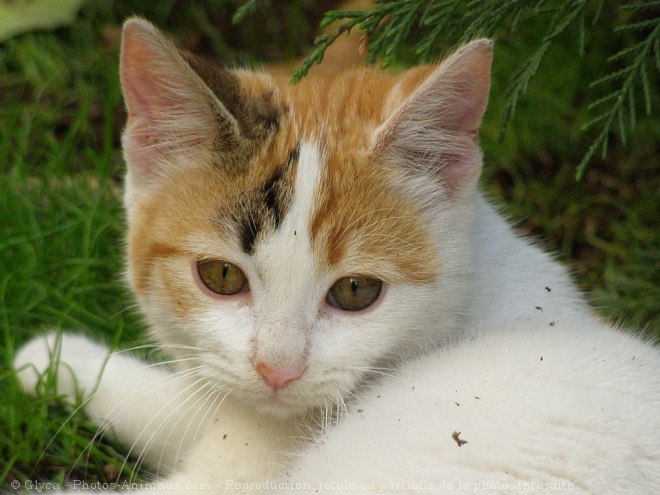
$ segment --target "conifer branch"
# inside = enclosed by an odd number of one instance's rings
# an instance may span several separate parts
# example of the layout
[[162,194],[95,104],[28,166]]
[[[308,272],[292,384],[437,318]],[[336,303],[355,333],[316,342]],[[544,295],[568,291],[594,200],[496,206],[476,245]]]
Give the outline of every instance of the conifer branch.
[[[419,62],[428,62],[437,57],[439,40],[448,40],[456,45],[477,37],[493,37],[504,29],[514,35],[518,27],[534,16],[546,16],[548,29],[528,59],[521,63],[505,91],[505,106],[502,118],[500,136],[504,134],[508,121],[514,116],[519,99],[525,94],[532,78],[536,75],[550,47],[571,29],[578,29],[578,53],[583,56],[587,48],[587,32],[602,20],[605,0],[454,0],[374,0],[374,6],[371,10],[331,11],[326,13],[322,26],[337,22],[339,26],[333,33],[319,36],[315,40],[316,47],[295,72],[293,78],[294,83],[303,78],[314,64],[322,61],[326,49],[342,34],[356,28],[364,31],[367,41],[368,61],[373,62],[380,58],[382,67],[388,67],[398,59],[404,46],[412,44]],[[637,116],[637,90],[641,90],[641,103],[645,114],[650,116],[652,109],[652,94],[657,88],[655,82],[660,69],[660,0],[618,6],[631,20],[615,29],[614,34],[620,33],[638,41],[609,57],[608,62],[617,64],[620,68],[592,82],[589,87],[615,87],[612,91],[591,103],[587,110],[600,112],[582,126],[583,132],[598,127],[599,132],[576,169],[576,179],[581,179],[587,165],[600,149],[602,157],[606,156],[609,137],[616,131],[622,143],[626,143],[628,134],[635,131]],[[239,10],[243,17],[254,11],[258,3],[268,4],[270,0],[247,0]],[[408,39],[415,33],[415,42]]]
[[[630,64],[620,70],[599,79],[591,83],[590,87],[602,85],[608,82],[621,80],[619,87],[604,97],[590,104],[588,108],[592,110],[604,104],[609,104],[609,108],[581,127],[583,131],[592,128],[596,124],[602,122],[602,129],[589,148],[576,170],[576,177],[578,181],[583,175],[587,165],[600,148],[603,159],[607,153],[608,139],[616,122],[618,128],[619,136],[624,146],[627,140],[626,131],[627,126],[634,132],[636,120],[634,90],[636,81],[639,80],[642,90],[646,115],[651,115],[651,91],[648,77],[646,61],[654,54],[657,62],[660,37],[660,16],[650,19],[653,23],[644,22],[645,28],[652,27],[651,31],[644,40],[608,58],[608,62],[619,61],[626,58],[630,60]],[[621,26],[618,30],[637,29],[641,22],[629,25]],[[624,116],[626,112],[629,116],[627,125]],[[656,72],[660,72],[660,65],[656,65]]]
[[235,24],[239,23],[256,12],[260,4],[266,6],[270,4],[270,0],[246,0],[237,10],[232,18],[232,22]]

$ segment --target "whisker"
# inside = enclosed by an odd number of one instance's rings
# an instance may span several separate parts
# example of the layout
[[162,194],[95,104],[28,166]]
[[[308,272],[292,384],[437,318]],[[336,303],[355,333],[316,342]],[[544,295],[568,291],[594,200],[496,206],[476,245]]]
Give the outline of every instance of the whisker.
[[[198,422],[198,425],[193,438],[197,438],[198,434],[208,415],[211,414],[211,416],[215,415],[233,389],[231,389],[222,395],[218,393],[214,388],[213,384],[211,384],[211,389],[206,395],[209,397],[213,396],[214,397],[213,401],[211,405],[206,411],[200,422]],[[177,450],[176,458],[179,458],[180,450],[182,445],[180,444]],[[192,423],[189,423],[184,436],[187,434],[188,430]],[[220,399],[219,403],[216,406],[215,403]],[[207,399],[205,403],[209,400]]]
[[[175,460],[179,458],[180,451],[187,436],[189,430],[191,426],[195,421],[199,413],[204,407],[211,397],[216,396],[213,387],[208,383],[203,383],[199,390],[208,389],[189,406],[187,411],[194,409],[195,411],[192,417],[190,417],[182,436],[181,436],[175,457]],[[165,440],[158,463],[159,470],[162,462],[165,447],[168,443],[174,431],[174,428],[172,428]],[[203,423],[208,413],[208,409],[198,423],[198,426],[193,437],[191,438],[196,438]],[[183,414],[176,422],[173,426],[176,427],[184,418]],[[191,396],[185,400],[187,401],[194,396]]]
[[[116,411],[120,409],[125,403],[141,393],[141,390],[136,390],[126,396],[122,401],[115,405],[106,415],[103,422],[98,427],[97,431],[88,444],[90,449],[94,442],[103,437],[108,430],[113,426],[112,418]],[[163,377],[155,382],[150,382],[148,387],[152,390],[157,390],[160,386],[164,386],[170,384],[172,379],[183,377],[193,373],[197,370],[193,369],[167,375]],[[107,385],[97,390],[90,397],[83,402],[65,422],[71,419],[74,414],[90,402],[97,394],[110,385]],[[145,368],[159,366],[156,364],[151,364],[137,370],[132,370],[121,377],[123,378],[135,372],[140,371]],[[78,457],[74,463],[74,467],[82,457],[87,448]]]
[[[144,447],[138,457],[137,467],[141,464],[145,454],[145,452],[153,442],[156,434],[161,431],[162,428],[166,421],[191,399],[191,395],[188,395],[188,397],[180,403],[162,419],[160,423],[146,442]],[[187,387],[177,392],[162,408],[168,407],[171,403],[176,403],[178,399],[192,389],[196,389],[199,383],[206,381],[202,378],[198,378],[197,380],[191,383]],[[138,443],[148,429],[156,420],[156,416],[155,414],[145,426],[140,434],[135,439],[128,452],[129,456],[133,453]],[[125,460],[122,466],[122,471],[127,461],[127,460]]]
[[392,377],[396,376],[394,370],[391,368],[381,368],[359,367],[346,367],[345,370],[352,370],[359,371],[365,374],[370,374],[383,376]]

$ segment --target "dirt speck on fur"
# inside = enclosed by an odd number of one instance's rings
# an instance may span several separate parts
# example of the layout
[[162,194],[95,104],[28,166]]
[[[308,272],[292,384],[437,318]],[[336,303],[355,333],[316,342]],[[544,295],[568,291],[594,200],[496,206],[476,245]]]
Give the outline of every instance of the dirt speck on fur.
[[462,447],[463,445],[468,443],[468,441],[461,439],[460,439],[459,435],[460,437],[461,432],[457,432],[455,430],[452,434],[452,439],[457,443],[458,447]]

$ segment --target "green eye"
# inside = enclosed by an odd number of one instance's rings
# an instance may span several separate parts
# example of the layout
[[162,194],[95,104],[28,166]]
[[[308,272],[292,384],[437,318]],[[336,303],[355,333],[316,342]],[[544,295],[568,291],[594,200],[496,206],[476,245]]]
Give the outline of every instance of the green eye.
[[352,276],[338,279],[330,289],[327,296],[327,302],[332,306],[347,311],[358,311],[366,308],[370,306],[377,300],[382,288],[382,282],[379,280],[362,276]]
[[201,281],[208,289],[217,294],[228,296],[238,294],[246,291],[248,284],[247,278],[241,269],[237,266],[231,263],[220,260],[210,260],[206,261],[198,261],[197,268]]

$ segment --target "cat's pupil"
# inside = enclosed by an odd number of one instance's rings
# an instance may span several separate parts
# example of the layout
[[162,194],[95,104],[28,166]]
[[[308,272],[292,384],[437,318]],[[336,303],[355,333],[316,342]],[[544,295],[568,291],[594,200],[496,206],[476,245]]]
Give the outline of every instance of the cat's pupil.
[[366,308],[370,306],[377,300],[382,288],[382,281],[373,278],[361,276],[351,276],[342,278],[336,281],[328,293],[327,302],[332,306],[347,311],[358,311]]
[[197,267],[200,279],[205,286],[214,293],[222,295],[234,295],[244,292],[248,283],[247,278],[242,270],[237,266],[231,263],[221,260],[206,260],[197,262]]

